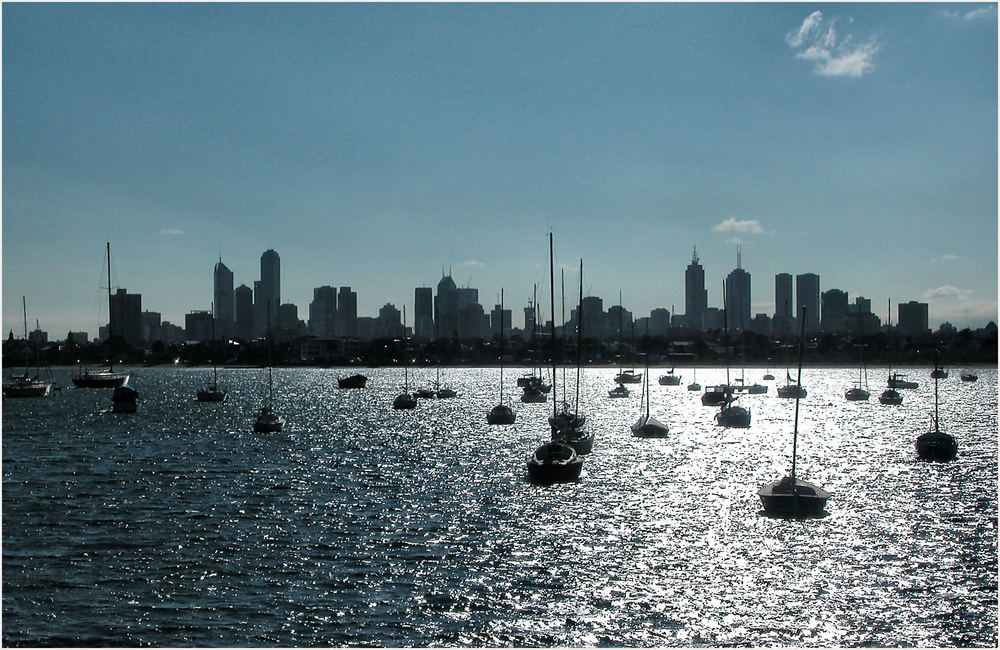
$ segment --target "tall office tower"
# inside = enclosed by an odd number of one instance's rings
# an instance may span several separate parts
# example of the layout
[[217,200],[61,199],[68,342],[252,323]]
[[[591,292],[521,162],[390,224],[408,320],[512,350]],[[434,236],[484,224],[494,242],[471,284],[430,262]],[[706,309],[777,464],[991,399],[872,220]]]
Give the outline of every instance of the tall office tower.
[[775,308],[772,326],[772,333],[777,336],[792,334],[793,315],[792,311],[794,305],[792,287],[792,276],[788,273],[780,273],[775,275]]
[[[664,336],[669,333],[670,325],[670,311],[663,308],[654,308],[650,313],[648,321],[650,336]],[[645,336],[645,330],[640,333]],[[641,332],[637,331],[637,335]]]
[[848,316],[848,294],[840,289],[831,289],[821,294],[822,303],[821,330],[826,333],[842,333],[849,330]]
[[[600,297],[594,296],[585,296],[582,302],[582,332],[584,337],[598,339],[606,337],[609,333],[606,328],[607,316],[603,307],[603,301]],[[618,325],[616,320],[613,325],[613,332],[616,337]]]
[[309,306],[308,332],[313,336],[327,338],[335,335],[335,326],[337,315],[337,288],[326,285],[314,288],[314,297]]
[[205,342],[211,339],[211,326],[212,316],[210,311],[200,310],[190,312],[185,315],[185,338],[189,341]]
[[213,276],[213,299],[216,336],[221,339],[232,335],[235,320],[234,315],[235,304],[234,299],[233,273],[224,265],[220,257],[219,261],[215,266]]
[[429,287],[416,287],[414,293],[414,314],[413,329],[415,337],[426,340],[433,338],[434,334],[434,320],[433,289]]
[[696,331],[704,331],[706,327],[705,316],[708,301],[705,286],[705,277],[704,270],[700,264],[695,246],[691,262],[685,272],[685,316],[688,327]]
[[235,315],[233,335],[237,338],[245,341],[251,339],[254,335],[254,314],[253,291],[246,284],[242,284],[234,290]]
[[336,332],[338,336],[358,337],[357,293],[352,291],[349,286],[343,286],[339,289],[337,309],[337,323]]
[[142,339],[151,343],[162,339],[161,324],[161,314],[158,312],[152,312],[147,310],[142,312],[141,316],[142,330]]
[[258,319],[257,326],[259,334],[264,335],[267,325],[267,304],[271,305],[270,318],[273,326],[276,319],[278,308],[280,304],[280,257],[272,248],[262,254],[260,260],[260,280],[254,284],[254,298],[255,312]]
[[536,318],[535,306],[530,305],[524,308],[524,338],[529,341],[535,328]]
[[741,259],[741,249],[737,245],[737,268],[730,272],[725,281],[726,295],[725,306],[729,329],[738,332],[748,330],[751,326],[751,275],[742,268]]
[[392,303],[386,303],[380,310],[375,326],[375,338],[401,338],[405,337],[404,327],[401,318],[401,312]]
[[867,335],[877,333],[881,328],[881,319],[876,315],[871,313],[871,300],[858,295],[853,304],[847,305],[847,327],[850,332],[856,335]]
[[458,288],[449,274],[442,277],[437,286],[437,293],[434,306],[434,319],[436,327],[435,338],[451,338],[458,337],[459,324],[458,319]]
[[141,294],[129,294],[125,288],[119,288],[111,297],[111,326],[113,333],[116,337],[121,336],[130,346],[140,346],[142,339]]
[[930,332],[928,324],[928,303],[911,302],[898,304],[897,308],[898,318],[897,332],[902,336],[917,336],[926,334]]
[[803,306],[807,308],[805,323],[805,333],[815,333],[819,331],[820,315],[820,277],[814,273],[796,275],[796,315],[801,316]]
[[505,333],[505,337],[509,335],[509,331],[511,327],[512,317],[512,313],[510,309],[501,309],[501,305],[497,304],[490,314],[490,322],[491,334],[495,337],[500,335],[502,327]]

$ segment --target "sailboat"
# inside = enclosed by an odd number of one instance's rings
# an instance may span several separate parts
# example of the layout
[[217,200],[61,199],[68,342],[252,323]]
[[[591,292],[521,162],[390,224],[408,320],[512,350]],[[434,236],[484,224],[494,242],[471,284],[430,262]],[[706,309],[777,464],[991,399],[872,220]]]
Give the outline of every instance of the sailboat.
[[[522,403],[546,403],[548,399],[546,395],[550,391],[550,387],[545,385],[542,379],[540,368],[536,374],[536,368],[533,368],[531,374],[520,377],[517,381],[517,385],[522,388],[522,394],[520,399]],[[536,342],[538,310],[537,303],[537,284],[533,288],[532,310],[533,314],[532,325],[532,344],[535,349],[534,352],[537,358],[537,346]]]
[[402,339],[404,359],[403,358],[404,374],[404,391],[393,400],[393,408],[399,410],[405,410],[414,409],[417,405],[417,398],[408,391],[408,359],[406,358],[409,353],[406,346],[406,327],[405,304],[403,310],[403,335]]
[[[573,481],[578,479],[582,470],[583,460],[574,447],[568,444],[556,440],[556,431],[552,430],[552,442],[543,443],[527,458],[526,463],[529,481],[547,484],[551,483]],[[553,315],[554,313],[554,282],[552,233],[549,237],[550,277],[550,284],[553,288]],[[553,418],[557,417],[556,391],[553,389]],[[555,357],[553,353],[553,372],[555,363]]]
[[[797,378],[793,380],[788,365],[788,347],[790,346],[785,345],[786,369],[786,384],[777,388],[777,396],[780,398],[805,398],[808,394],[806,389],[801,385],[800,381],[801,377]],[[802,342],[800,339],[800,347]]]
[[22,295],[22,302],[24,317],[25,363],[24,375],[15,377],[3,384],[2,391],[3,397],[43,397],[49,394],[54,382],[40,379],[37,372],[34,376],[30,376],[30,356],[31,348],[27,330],[26,299]]
[[[658,383],[661,385],[679,385],[681,381],[681,374],[675,374],[675,369],[671,368],[669,372],[665,375],[659,376]],[[647,372],[648,375],[648,369]]]
[[[668,427],[650,415],[650,392],[648,352],[647,350],[645,375],[647,379],[643,384],[643,393],[642,397],[645,402],[645,414],[640,416],[638,420],[631,427],[632,434],[637,437],[646,438],[652,438],[665,437],[668,433]],[[647,337],[648,335],[648,322],[647,324]]]
[[268,400],[266,405],[261,408],[255,421],[253,427],[254,432],[262,433],[281,432],[285,422],[283,418],[274,413],[273,408],[272,345],[272,339],[270,315],[271,315],[271,304],[269,299],[266,306],[267,307],[268,369]]
[[[619,347],[618,351],[619,365],[619,372],[614,380],[618,386],[608,391],[608,398],[624,398],[630,395],[629,391],[625,386],[625,373],[623,369],[623,357],[621,348],[622,344],[622,325],[623,311],[621,293],[620,291],[619,300]],[[630,377],[627,383],[633,383]]]
[[915,446],[918,457],[923,460],[947,461],[955,458],[957,454],[957,442],[954,436],[941,431],[939,425],[939,414],[938,381],[941,377],[935,377],[935,388],[934,395],[935,401],[933,429],[921,435],[916,439]]
[[[866,387],[867,386],[866,369],[864,365],[863,352],[864,344],[856,344],[860,351],[859,378],[852,388],[848,389],[845,393],[845,398],[849,401],[868,401],[870,394]],[[864,373],[865,380],[862,382],[862,373]]]
[[[643,379],[643,375],[641,373],[636,375],[634,367],[631,369],[622,371],[615,379],[615,381],[621,384],[629,383],[634,384],[642,383]],[[631,326],[632,331],[631,340],[631,346],[634,350],[634,320]],[[620,308],[623,309],[620,293]]]
[[213,346],[214,348],[212,357],[213,359],[213,381],[212,385],[197,392],[197,401],[204,402],[221,402],[225,400],[227,396],[227,390],[218,388],[217,361],[218,349],[215,331],[214,303],[213,305],[212,321],[211,325]]
[[[796,396],[793,435],[792,466],[791,475],[772,482],[761,488],[758,492],[766,513],[777,515],[806,516],[818,514],[822,512],[831,494],[825,490],[796,476],[796,468],[799,406],[800,398]],[[802,306],[802,320],[799,345],[799,364],[797,386],[800,382],[802,373],[802,349],[804,334],[806,308]]]
[[693,379],[692,383],[688,384],[687,390],[692,391],[700,391],[702,387],[700,383],[697,382],[696,377],[696,368],[693,368],[692,371],[693,375],[692,379]]
[[[586,429],[586,417],[579,412],[579,391],[581,378],[582,358],[582,308],[583,265],[581,258],[580,267],[580,293],[578,311],[576,360],[577,364],[577,379],[575,403],[574,409],[570,411],[566,394],[566,381],[563,382],[563,408],[561,412],[556,413],[556,390],[553,388],[553,416],[548,419],[552,433],[552,441],[566,444],[574,448],[578,455],[583,455],[591,453],[595,436],[593,429]],[[553,348],[553,376],[555,376],[555,356]],[[553,326],[553,342],[554,340],[554,324]]]
[[500,395],[499,404],[492,408],[487,415],[487,423],[491,425],[498,424],[513,424],[516,419],[516,413],[508,406],[504,403],[503,394],[503,369],[504,347],[504,327],[503,319],[504,292],[501,288],[500,317],[500,380],[499,385]]
[[772,359],[768,358],[768,366],[765,373],[762,378],[762,379],[766,381],[770,381],[775,379],[774,375],[770,372],[769,365],[769,364],[771,360]]
[[[728,309],[724,307],[724,337],[726,352],[726,364],[727,382],[724,391],[724,398],[720,406],[720,410],[715,417],[716,423],[724,427],[743,428],[749,428],[751,420],[751,411],[734,403],[739,397],[734,395],[730,382],[728,344],[728,319],[727,315]],[[723,289],[723,304],[726,305],[726,292],[724,284]]]
[[[902,403],[903,399],[902,395],[896,390],[890,386],[880,394],[879,399],[880,403],[886,405],[898,405]],[[888,305],[889,309],[888,316],[889,344],[889,356],[891,361],[892,326],[891,328],[891,299],[889,299]],[[887,383],[890,383],[892,378],[891,363],[888,372],[888,376]]]
[[[113,350],[109,349],[108,369],[104,370],[91,370],[83,371],[81,366],[81,372],[71,380],[79,388],[111,388],[126,385],[130,377],[128,373],[114,372],[113,363]],[[109,334],[109,346],[113,345],[113,319],[111,305],[111,264],[110,241],[106,245],[108,286]]]

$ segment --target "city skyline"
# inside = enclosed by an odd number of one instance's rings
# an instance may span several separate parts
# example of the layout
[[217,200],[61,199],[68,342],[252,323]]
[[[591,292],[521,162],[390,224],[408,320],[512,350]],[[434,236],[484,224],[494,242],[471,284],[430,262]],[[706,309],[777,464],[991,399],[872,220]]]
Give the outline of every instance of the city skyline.
[[929,302],[930,326],[980,327],[997,318],[996,5],[795,5],[290,5],[4,5],[4,110],[3,327],[21,332],[21,295],[27,296],[29,321],[61,338],[69,330],[95,333],[108,314],[102,269],[105,240],[112,243],[114,285],[143,295],[143,306],[178,324],[190,310],[211,309],[213,267],[221,258],[239,285],[254,286],[260,252],[273,248],[282,256],[281,300],[298,305],[301,319],[317,286],[350,286],[358,295],[357,314],[374,316],[385,303],[413,308],[414,287],[435,286],[447,267],[458,286],[475,286],[488,313],[503,290],[514,312],[529,302],[534,282],[547,291],[547,232],[554,231],[557,265],[567,270],[567,296],[575,295],[577,262],[583,257],[585,294],[623,298],[633,313],[685,312],[684,271],[697,245],[710,307],[722,306],[721,286],[742,246],[743,267],[754,277],[749,314],[775,314],[773,284],[777,273],[820,275],[822,287],[867,297],[884,323],[887,300]]

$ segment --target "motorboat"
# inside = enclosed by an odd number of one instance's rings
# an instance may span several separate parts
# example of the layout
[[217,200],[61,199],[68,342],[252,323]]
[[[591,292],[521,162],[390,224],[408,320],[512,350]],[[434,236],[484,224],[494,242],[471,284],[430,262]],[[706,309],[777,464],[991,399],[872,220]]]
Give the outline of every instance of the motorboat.
[[674,368],[670,368],[672,369],[665,375],[660,376],[658,380],[660,385],[679,385],[681,381],[681,375],[677,374],[674,374]]
[[624,370],[615,377],[615,382],[622,384],[628,383],[629,384],[637,384],[642,382],[643,377],[642,373],[637,374],[632,370]]
[[972,382],[977,381],[978,375],[969,371],[960,371],[960,377],[961,381],[966,382]]
[[732,394],[724,385],[708,386],[700,399],[703,406],[718,406],[726,402]]
[[766,394],[768,391],[768,386],[756,383],[746,387],[747,393],[752,395],[755,394]]
[[114,389],[112,396],[112,411],[118,413],[133,413],[137,411],[137,404],[139,397],[138,393],[132,386],[119,386]]
[[582,468],[583,460],[572,447],[566,444],[555,442],[547,442],[538,447],[526,460],[529,481],[546,484],[579,480]]
[[628,389],[622,384],[618,384],[616,387],[608,391],[608,398],[625,398],[629,397],[630,393]]
[[268,433],[281,432],[285,422],[283,418],[274,413],[270,406],[263,406],[260,410],[254,423],[253,430],[259,433]]
[[[796,464],[800,397],[796,397],[794,419],[791,474],[763,486],[758,492],[765,512],[769,515],[798,517],[805,516],[815,516],[822,513],[830,496],[829,492],[818,486],[803,480],[796,475]],[[799,348],[799,365],[798,376],[795,382],[796,387],[800,384],[802,372],[802,343],[806,311],[804,306],[802,312]]]
[[889,388],[900,389],[914,389],[918,388],[918,382],[909,381],[902,378],[907,375],[896,372],[890,374],[887,384]]
[[888,388],[879,395],[879,403],[886,405],[898,405],[902,403],[903,399],[902,395],[894,389]]
[[342,378],[338,378],[338,388],[343,389],[360,389],[365,388],[368,379],[365,375],[359,374],[355,374],[350,376]]

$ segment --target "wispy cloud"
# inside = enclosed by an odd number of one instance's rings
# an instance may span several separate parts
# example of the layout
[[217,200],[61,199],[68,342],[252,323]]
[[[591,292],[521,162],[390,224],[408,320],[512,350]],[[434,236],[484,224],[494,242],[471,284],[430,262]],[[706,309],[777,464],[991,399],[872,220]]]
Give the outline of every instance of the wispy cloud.
[[928,299],[963,299],[967,298],[973,294],[972,290],[958,288],[952,285],[943,285],[943,286],[925,291],[921,298]]
[[874,69],[873,57],[879,50],[879,46],[874,37],[865,42],[857,42],[852,34],[840,38],[837,32],[836,19],[826,20],[818,9],[805,18],[800,26],[787,34],[785,38],[786,42],[795,52],[795,57],[812,62],[816,73],[826,76],[839,76],[860,77]]
[[729,218],[711,228],[715,232],[732,232],[758,234],[762,234],[764,231],[758,220],[738,220],[734,218]]
[[942,10],[941,14],[948,18],[965,22],[971,22],[979,20],[996,20],[997,14],[997,9],[996,5],[989,5],[966,11],[957,11]]
[[484,262],[472,260],[468,260],[459,263],[455,266],[467,268],[472,267],[478,268],[487,266]]
[[183,235],[185,231],[177,229],[161,229],[158,234],[162,235],[173,236]]
[[959,260],[963,259],[961,257],[956,255],[950,254],[946,254],[938,258],[933,258],[930,260],[932,264],[945,263]]

